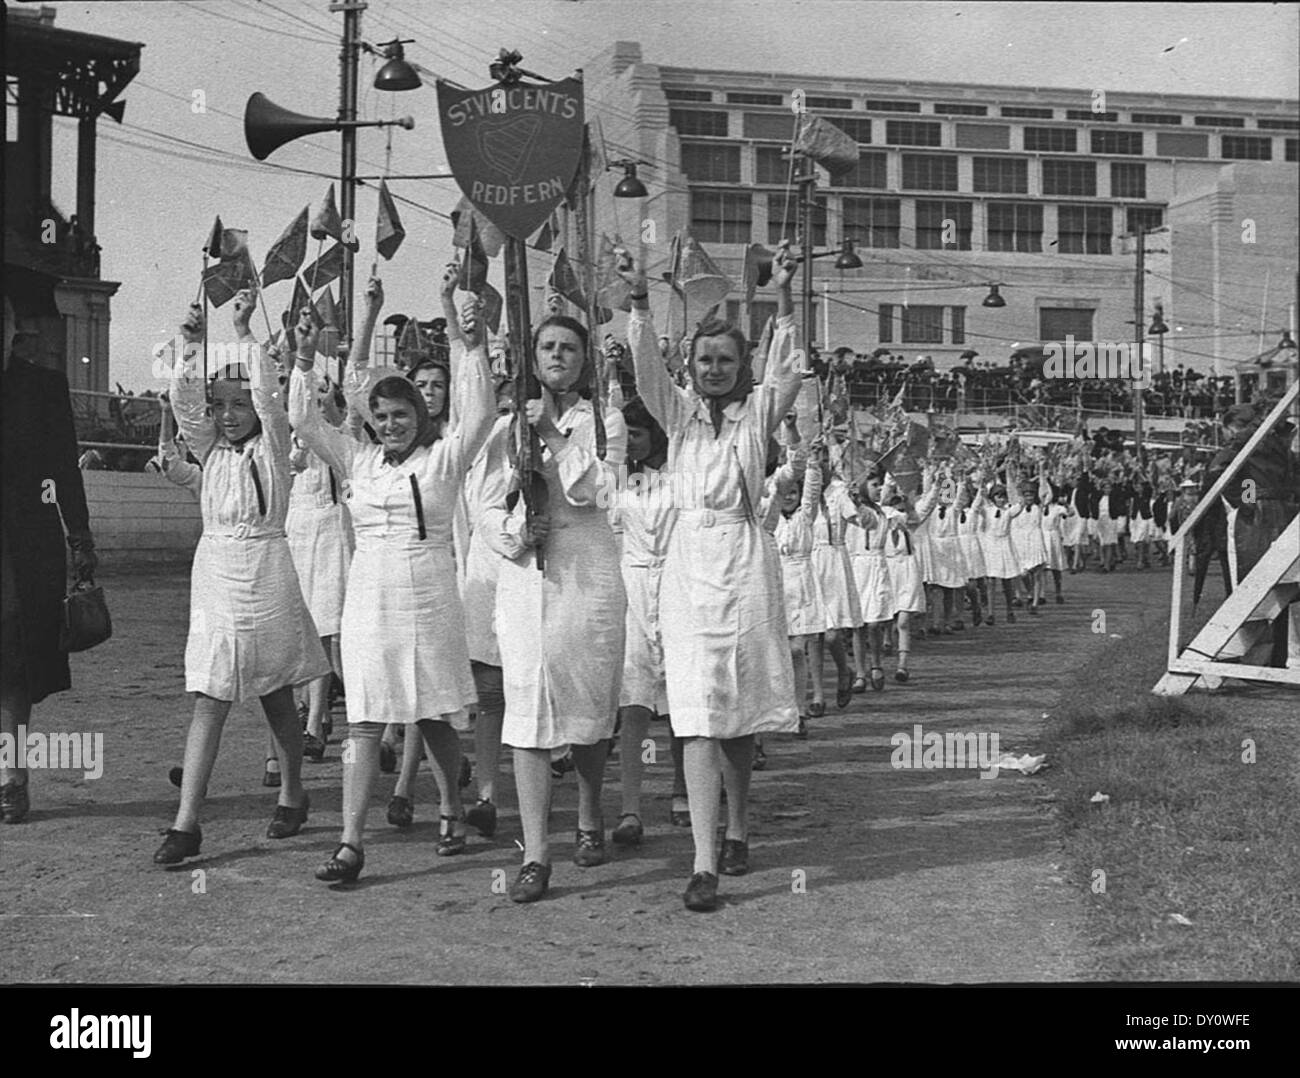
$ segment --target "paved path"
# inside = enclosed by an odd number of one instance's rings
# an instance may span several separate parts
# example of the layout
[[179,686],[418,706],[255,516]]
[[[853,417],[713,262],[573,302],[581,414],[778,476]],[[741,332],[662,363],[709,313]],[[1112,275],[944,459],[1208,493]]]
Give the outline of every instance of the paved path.
[[[1044,616],[922,643],[912,657],[913,683],[855,697],[850,708],[817,721],[810,741],[769,740],[770,769],[754,777],[750,876],[721,880],[726,905],[713,915],[688,914],[678,898],[691,868],[691,836],[666,824],[671,773],[665,733],[659,728],[659,765],[649,770],[646,846],[596,869],[580,870],[568,861],[576,809],[572,777],[556,790],[553,896],[533,906],[517,907],[493,888],[518,870],[512,778],[506,776],[503,821],[494,842],[474,838],[469,854],[448,860],[433,856],[435,795],[427,770],[419,781],[416,827],[399,834],[382,819],[393,778],[383,778],[372,815],[366,873],[353,889],[330,890],[311,875],[336,844],[341,804],[339,748],[332,744],[326,764],[305,766],[314,810],[304,834],[278,844],[263,837],[275,799],[259,785],[265,725],[252,707],[233,711],[204,816],[204,856],[177,870],[158,869],[149,862],[177,802],[166,771],[180,759],[190,704],[183,692],[183,644],[188,612],[188,574],[170,570],[103,577],[117,632],[107,645],[73,659],[76,689],[37,708],[38,729],[103,732],[106,767],[97,781],[72,771],[34,774],[34,811],[25,825],[0,828],[0,979],[31,982],[702,983],[1076,979],[1088,976],[1081,937],[1082,901],[1060,878],[1051,804],[1043,778],[1008,775],[982,781],[973,770],[894,770],[890,736],[913,729],[999,732],[1003,751],[1034,752],[1043,714],[1055,705],[1063,672],[1078,666],[1107,638],[1092,633],[1091,610],[1106,609],[1109,633],[1128,634],[1159,622],[1169,592],[1167,571],[1065,578],[1069,605],[1044,607]],[[617,768],[611,765],[605,803],[609,820],[617,815]]]

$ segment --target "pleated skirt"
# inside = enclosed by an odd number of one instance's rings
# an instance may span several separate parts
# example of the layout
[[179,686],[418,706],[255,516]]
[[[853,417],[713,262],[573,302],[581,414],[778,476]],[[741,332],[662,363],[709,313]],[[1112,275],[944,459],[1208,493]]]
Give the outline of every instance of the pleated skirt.
[[893,597],[887,560],[882,551],[868,551],[857,555],[852,558],[853,575],[858,588],[860,606],[863,624],[876,624],[889,621],[894,615]]
[[860,608],[857,585],[854,580],[850,558],[844,546],[826,545],[813,547],[811,559],[825,620],[820,629],[812,630],[818,632],[857,627],[863,624]]
[[887,556],[887,574],[890,585],[890,603],[891,617],[899,613],[914,613],[923,614],[926,609],[926,601],[919,561],[915,554],[908,555]]
[[288,542],[305,600],[321,636],[332,636],[340,631],[344,597],[351,558],[351,542],[345,518],[346,510],[342,504],[320,506],[310,503],[295,502],[291,499],[285,525]]

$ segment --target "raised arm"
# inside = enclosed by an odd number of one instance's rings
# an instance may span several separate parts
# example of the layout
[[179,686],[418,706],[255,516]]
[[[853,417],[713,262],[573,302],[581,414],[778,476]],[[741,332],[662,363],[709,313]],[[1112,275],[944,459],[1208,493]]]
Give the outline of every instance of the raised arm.
[[375,326],[384,301],[384,296],[381,279],[372,276],[367,284],[364,294],[362,318],[355,345],[349,352],[349,366],[359,370],[369,366],[371,344]]
[[202,465],[217,440],[216,424],[208,409],[204,376],[203,330],[204,320],[202,307],[192,303],[180,328],[180,334],[185,343],[182,354],[174,357],[169,390],[171,405],[179,430],[191,452]]
[[342,476],[351,478],[354,457],[360,448],[355,439],[326,423],[317,404],[321,380],[315,368],[315,342],[318,331],[311,320],[304,317],[297,327],[298,355],[290,380],[288,420],[299,440]]
[[650,413],[670,437],[689,413],[692,407],[689,394],[674,382],[660,354],[649,305],[648,290],[643,268],[625,248],[616,248],[616,272],[629,285],[632,308],[628,323],[628,335],[638,392]]
[[273,358],[269,348],[260,346],[251,332],[249,322],[256,305],[254,294],[247,289],[238,293],[234,300],[233,321],[237,339],[242,352],[248,356],[250,385],[254,409],[262,423],[262,437],[275,459],[284,461],[287,466],[292,447],[292,433]]
[[774,256],[773,269],[773,282],[778,292],[778,314],[767,359],[762,389],[764,434],[769,435],[776,430],[799,396],[807,364],[800,346],[798,330],[794,320],[791,284],[798,265],[790,251],[788,241],[783,241]]
[[452,344],[452,352],[463,352],[453,364],[452,399],[460,405],[453,413],[453,422],[448,436],[455,466],[462,475],[466,473],[491,432],[495,418],[495,397],[489,362],[485,346],[480,338],[471,349],[465,351],[462,339]]

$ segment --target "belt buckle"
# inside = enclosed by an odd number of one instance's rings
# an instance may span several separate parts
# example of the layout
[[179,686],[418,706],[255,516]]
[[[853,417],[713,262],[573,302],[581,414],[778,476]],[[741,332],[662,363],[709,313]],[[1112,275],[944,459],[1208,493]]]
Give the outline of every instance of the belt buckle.
[[701,522],[701,526],[705,528],[710,528],[714,526],[716,522],[716,518],[714,512],[710,509],[706,509],[703,514]]
[[234,532],[235,538],[244,539],[248,537],[250,530],[249,524],[242,522],[235,527]]

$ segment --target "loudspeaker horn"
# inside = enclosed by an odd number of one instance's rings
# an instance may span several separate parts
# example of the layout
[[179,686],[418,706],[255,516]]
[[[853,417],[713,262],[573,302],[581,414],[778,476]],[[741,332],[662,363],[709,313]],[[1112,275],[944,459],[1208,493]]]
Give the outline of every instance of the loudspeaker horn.
[[396,120],[345,120],[309,116],[293,112],[275,104],[262,93],[256,92],[247,101],[244,119],[244,129],[247,146],[255,160],[264,160],[279,147],[292,140],[311,134],[348,128],[395,126],[413,130],[414,120],[410,117],[403,117]]

